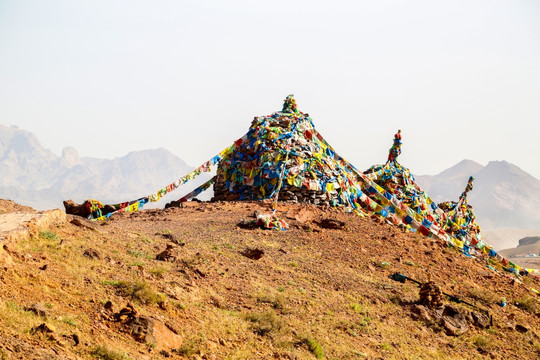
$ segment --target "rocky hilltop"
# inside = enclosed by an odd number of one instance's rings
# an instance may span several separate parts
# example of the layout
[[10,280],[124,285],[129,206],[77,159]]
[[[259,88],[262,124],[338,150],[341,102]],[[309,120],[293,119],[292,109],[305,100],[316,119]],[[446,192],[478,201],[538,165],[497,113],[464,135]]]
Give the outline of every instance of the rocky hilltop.
[[[532,276],[513,279],[498,271],[490,270],[485,262],[468,258],[437,240],[402,231],[375,218],[361,217],[334,209],[305,205],[281,204],[278,213],[289,225],[289,231],[267,231],[254,226],[254,215],[269,210],[264,202],[186,202],[179,208],[114,214],[107,222],[90,222],[74,216],[32,212],[31,216],[42,216],[50,221],[20,223],[19,237],[8,236],[0,230],[0,358],[11,359],[387,359],[536,359],[540,354],[540,299],[531,289],[540,289],[540,280]],[[10,202],[0,201],[0,228],[4,216],[31,211]],[[415,283],[398,276],[395,280],[388,278],[397,272],[423,283],[422,290]],[[459,298],[461,302],[456,303],[443,293]]]

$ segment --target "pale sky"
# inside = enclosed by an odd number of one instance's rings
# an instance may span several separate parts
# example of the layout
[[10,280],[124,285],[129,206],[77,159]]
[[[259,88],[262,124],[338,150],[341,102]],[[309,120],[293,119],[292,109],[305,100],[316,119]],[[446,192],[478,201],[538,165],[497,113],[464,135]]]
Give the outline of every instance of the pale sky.
[[404,142],[400,162],[417,174],[436,174],[466,158],[485,164],[491,160],[508,160],[540,179],[540,0],[392,1],[201,1],[118,1],[50,0],[46,1],[0,0],[0,125],[15,125],[36,134],[43,145],[59,155],[64,146],[74,146],[82,156],[112,158],[125,155],[130,151],[163,147],[196,167],[245,134],[254,116],[265,115],[281,109],[283,98],[294,93],[300,110],[311,115],[319,131],[343,157],[363,170],[373,164],[385,162],[395,132],[401,128]]

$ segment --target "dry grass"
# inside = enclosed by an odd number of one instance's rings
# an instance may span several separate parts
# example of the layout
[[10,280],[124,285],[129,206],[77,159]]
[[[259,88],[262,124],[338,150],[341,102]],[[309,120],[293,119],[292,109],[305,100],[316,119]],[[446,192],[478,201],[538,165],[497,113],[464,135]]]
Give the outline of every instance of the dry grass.
[[112,350],[107,347],[102,345],[99,345],[95,347],[90,351],[90,355],[97,359],[104,360],[129,360],[129,357],[125,353],[117,351]]
[[[4,333],[13,333],[39,343],[43,341],[27,331],[41,322],[34,314],[20,310],[22,306],[38,301],[51,304],[51,323],[60,335],[80,333],[89,344],[87,348],[77,347],[77,356],[86,359],[120,356],[159,358],[156,350],[135,342],[100,316],[105,301],[111,301],[116,312],[129,300],[136,302],[139,313],[178,324],[185,341],[179,353],[187,359],[206,354],[228,359],[296,358],[360,359],[364,358],[417,359],[473,358],[478,355],[476,348],[483,346],[489,353],[495,348],[483,345],[483,339],[497,341],[496,348],[504,350],[510,357],[537,351],[522,335],[500,330],[500,334],[474,332],[468,337],[450,338],[411,318],[403,303],[417,298],[418,288],[410,284],[399,284],[387,279],[390,273],[399,272],[420,280],[427,279],[427,268],[449,292],[489,305],[502,298],[519,299],[517,309],[512,300],[509,304],[520,320],[538,324],[530,310],[537,306],[522,293],[509,294],[513,287],[495,277],[493,287],[485,280],[473,280],[475,273],[485,271],[485,265],[476,263],[451,250],[434,250],[431,241],[400,233],[384,242],[379,240],[393,231],[391,227],[371,224],[370,220],[333,212],[332,215],[347,222],[352,231],[325,230],[309,233],[294,227],[287,233],[236,229],[236,220],[254,212],[240,203],[238,209],[206,212],[180,208],[173,221],[161,222],[156,217],[126,216],[125,220],[110,222],[97,233],[67,224],[49,230],[58,237],[54,240],[41,236],[19,242],[13,270],[0,270],[5,285],[0,290],[0,325]],[[173,263],[162,263],[153,258],[171,242],[155,233],[177,233],[185,244],[178,248],[179,260]],[[247,247],[262,247],[266,255],[256,262],[241,256],[238,251]],[[414,266],[396,260],[411,242],[420,249],[405,255]],[[114,348],[92,351],[104,339],[115,339]],[[100,259],[90,259],[82,255],[87,248],[99,249]],[[505,319],[507,309],[494,307],[495,321]],[[154,306],[165,299],[170,305],[162,307]],[[49,265],[45,271],[37,269],[44,264]],[[428,249],[432,255],[423,255]]]
[[147,305],[151,305],[157,303],[163,302],[165,299],[165,295],[160,293],[155,292],[149,284],[145,282],[136,280],[136,281],[127,280],[119,281],[117,286],[121,291],[123,295],[141,304]]
[[540,314],[540,303],[537,298],[532,297],[532,296],[525,295],[521,297],[514,300],[514,305],[519,308],[529,312],[534,315],[536,315]]

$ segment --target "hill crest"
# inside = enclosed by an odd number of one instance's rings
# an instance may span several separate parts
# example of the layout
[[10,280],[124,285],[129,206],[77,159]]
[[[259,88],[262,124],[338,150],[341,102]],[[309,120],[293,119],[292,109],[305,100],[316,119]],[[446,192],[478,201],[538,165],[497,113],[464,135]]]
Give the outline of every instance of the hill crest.
[[[433,357],[470,359],[486,356],[494,358],[535,358],[540,350],[539,319],[530,312],[538,311],[538,304],[527,289],[540,283],[532,276],[522,285],[510,281],[506,276],[488,269],[484,263],[470,259],[435,240],[401,231],[378,220],[314,206],[282,205],[279,213],[292,225],[289,231],[266,231],[241,227],[257,212],[267,211],[265,203],[187,202],[183,207],[114,215],[109,222],[91,223],[72,217],[43,228],[33,236],[4,246],[14,262],[1,267],[4,281],[0,293],[0,349],[10,357],[34,357],[59,356],[66,359],[95,358],[98,353],[141,359],[180,358],[276,358],[280,359],[311,358],[324,355],[328,358],[396,358]],[[445,325],[431,315],[417,315],[418,288],[412,283],[401,284],[388,278],[395,271],[425,283],[429,276],[447,292],[490,312],[493,316],[493,328],[477,327],[466,321],[453,329],[462,335],[447,335],[451,325]],[[183,340],[171,349],[158,334],[153,343],[138,342],[130,333],[130,319],[149,318],[156,328],[164,324]],[[464,304],[452,304],[443,298],[444,305],[468,315],[474,309]],[[45,305],[46,318],[24,310],[34,303]],[[329,229],[324,226],[324,218],[344,223],[342,228]],[[248,249],[259,249],[263,255],[257,260],[247,257]],[[44,322],[54,329],[48,335],[35,329]],[[506,309],[497,305],[504,297],[508,302]],[[80,341],[75,345],[74,333]],[[169,339],[179,339],[168,333]]]

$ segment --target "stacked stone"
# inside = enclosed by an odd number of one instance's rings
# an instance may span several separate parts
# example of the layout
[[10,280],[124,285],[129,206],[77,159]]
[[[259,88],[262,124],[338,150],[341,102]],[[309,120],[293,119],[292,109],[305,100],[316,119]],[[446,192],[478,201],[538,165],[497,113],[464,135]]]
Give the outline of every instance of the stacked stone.
[[[277,197],[279,201],[295,203],[307,203],[322,206],[351,206],[350,202],[355,200],[354,194],[359,193],[360,180],[353,170],[352,166],[336,154],[316,130],[309,115],[299,112],[293,97],[289,96],[285,101],[282,111],[266,116],[259,116],[254,119],[247,134],[241,139],[237,141],[235,150],[221,161],[218,167],[214,187],[213,201],[262,200]],[[279,187],[279,194],[275,194]]]
[[239,194],[230,193],[227,188],[226,185],[225,180],[224,182],[223,177],[218,175],[214,184],[214,195],[212,199],[212,201],[234,201],[239,200],[240,196]]
[[419,293],[420,299],[419,301],[421,304],[433,309],[440,308],[443,306],[443,294],[441,288],[436,284],[432,281],[427,281],[429,282],[424,283],[421,288]]
[[332,204],[337,202],[337,192],[326,192],[308,189],[304,187],[300,188],[286,185],[281,189],[279,196],[279,200],[288,202],[297,203],[307,203],[315,205],[328,206],[332,206]]

